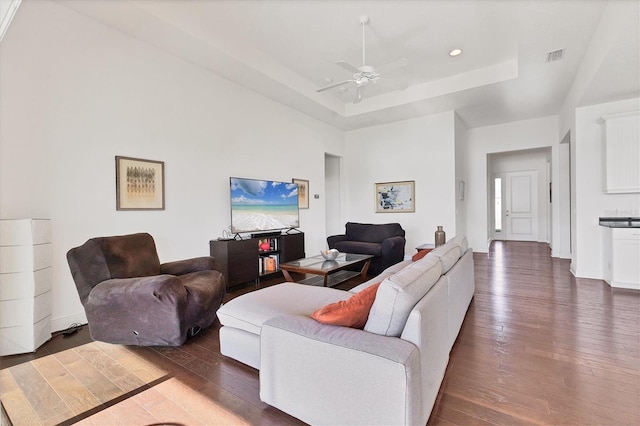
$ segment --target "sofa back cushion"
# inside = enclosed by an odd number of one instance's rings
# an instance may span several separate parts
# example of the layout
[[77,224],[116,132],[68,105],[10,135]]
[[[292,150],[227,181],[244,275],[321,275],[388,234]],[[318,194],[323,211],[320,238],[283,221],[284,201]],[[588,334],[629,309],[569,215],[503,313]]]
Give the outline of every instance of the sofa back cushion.
[[82,303],[84,303],[92,288],[101,282],[110,279],[139,277],[156,275],[160,273],[160,264],[153,237],[146,233],[128,235],[91,238],[81,246],[71,249],[67,254],[68,263]]
[[442,266],[442,273],[445,274],[452,268],[461,256],[461,249],[457,242],[451,241],[432,251],[431,254],[441,260]]
[[347,222],[346,227],[346,235],[348,240],[359,241],[374,243],[379,243],[388,238],[396,236],[405,236],[405,232],[399,223],[377,224],[365,224],[361,223]]
[[151,276],[160,274],[160,263],[153,237],[148,232],[128,235],[96,238],[96,242],[100,245],[102,253],[108,266],[110,273],[110,278],[129,278]]
[[466,237],[464,236],[458,236],[460,235],[453,237],[447,241],[447,243],[452,242],[456,243],[460,246],[461,250],[461,254],[463,254],[467,251],[468,247],[468,241]]
[[411,263],[400,271],[384,280],[379,287],[365,327],[366,331],[382,335],[399,337],[403,330],[407,319],[411,311],[416,304],[431,288],[440,278],[442,271],[441,261],[435,256],[427,255],[421,260]]
[[374,284],[383,282],[382,281],[386,278],[398,272],[408,265],[411,264],[411,260],[406,260],[393,265],[392,265],[386,269],[378,275],[363,283],[353,288],[349,291],[353,293],[357,293],[369,287]]

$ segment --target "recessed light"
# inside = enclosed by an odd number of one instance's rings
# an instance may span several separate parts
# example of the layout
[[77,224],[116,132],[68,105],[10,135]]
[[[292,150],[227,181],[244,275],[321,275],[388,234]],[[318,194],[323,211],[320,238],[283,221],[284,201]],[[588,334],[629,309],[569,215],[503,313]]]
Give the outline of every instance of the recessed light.
[[449,52],[449,56],[454,57],[460,55],[462,52],[462,50],[458,48],[457,48],[455,49],[454,49]]

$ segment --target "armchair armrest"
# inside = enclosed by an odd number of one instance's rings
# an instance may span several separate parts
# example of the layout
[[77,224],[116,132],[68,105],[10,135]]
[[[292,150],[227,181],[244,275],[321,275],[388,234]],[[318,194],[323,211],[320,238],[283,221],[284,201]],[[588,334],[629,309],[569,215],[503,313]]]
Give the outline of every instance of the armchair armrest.
[[[149,342],[163,342],[167,345],[181,344],[186,337],[186,330],[181,330],[181,320],[187,304],[187,293],[179,278],[171,275],[159,275],[146,277],[106,280],[96,285],[89,294],[84,307],[90,327],[92,337],[96,340],[122,344],[145,345]],[[144,316],[139,315],[141,311],[145,312]]]
[[205,256],[194,258],[175,261],[164,263],[160,265],[160,270],[162,274],[177,275],[175,276],[183,275],[188,273],[206,270],[216,270],[216,259],[210,256]]
[[260,396],[262,400],[310,424],[420,424],[421,411],[420,360],[418,348],[411,343],[398,338],[382,336],[357,329],[321,324],[306,316],[286,315],[269,320],[263,326],[261,332],[261,347]]
[[385,268],[391,265],[399,262],[403,260],[405,252],[405,247],[406,241],[405,237],[399,236],[395,236],[386,239],[382,241],[382,258],[386,261],[383,267]]
[[327,242],[330,249],[336,248],[335,247],[336,243],[347,240],[347,238],[346,234],[338,234],[340,235],[335,235],[327,237]]

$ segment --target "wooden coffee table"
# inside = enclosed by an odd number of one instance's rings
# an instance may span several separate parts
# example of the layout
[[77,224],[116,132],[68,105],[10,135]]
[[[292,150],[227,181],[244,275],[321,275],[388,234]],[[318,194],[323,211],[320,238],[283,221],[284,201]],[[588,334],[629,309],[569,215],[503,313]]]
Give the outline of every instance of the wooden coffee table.
[[[285,278],[289,282],[294,282],[290,274],[292,272],[318,275],[318,277],[313,277],[298,281],[298,283],[313,285],[319,285],[321,281],[323,286],[327,287],[336,285],[349,279],[359,274],[365,279],[371,260],[375,256],[358,254],[340,253],[336,259],[332,261],[325,260],[321,255],[305,258],[279,264]],[[348,266],[362,264],[362,268],[360,272],[345,270]]]

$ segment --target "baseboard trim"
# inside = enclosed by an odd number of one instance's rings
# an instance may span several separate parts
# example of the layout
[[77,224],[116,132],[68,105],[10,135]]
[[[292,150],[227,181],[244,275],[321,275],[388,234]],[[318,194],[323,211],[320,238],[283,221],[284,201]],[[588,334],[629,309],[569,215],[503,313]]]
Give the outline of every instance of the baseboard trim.
[[86,314],[82,313],[78,313],[73,315],[52,319],[51,320],[51,331],[52,333],[56,331],[64,330],[73,324],[87,324]]
[[612,288],[628,289],[633,290],[640,290],[640,284],[630,283],[626,283],[613,281],[609,281],[605,280],[606,283]]

